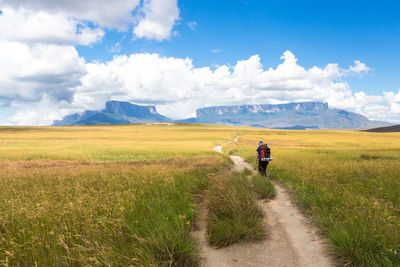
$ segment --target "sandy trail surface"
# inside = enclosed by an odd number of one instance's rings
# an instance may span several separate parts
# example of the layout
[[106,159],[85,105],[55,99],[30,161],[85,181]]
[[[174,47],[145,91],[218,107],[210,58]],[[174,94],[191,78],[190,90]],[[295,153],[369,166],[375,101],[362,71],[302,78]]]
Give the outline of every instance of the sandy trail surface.
[[146,123],[145,125],[164,125],[171,126],[176,125],[175,123],[165,122],[154,122],[150,123]]
[[[258,201],[265,214],[264,221],[268,238],[260,242],[248,243],[243,242],[225,248],[217,249],[210,246],[207,241],[206,226],[206,219],[207,215],[206,204],[202,206],[195,224],[195,230],[191,233],[199,249],[202,259],[201,266],[209,266],[213,267],[222,266],[316,266],[320,267],[329,266],[335,266],[334,261],[328,256],[326,241],[321,238],[316,227],[305,217],[301,213],[290,199],[289,195],[285,189],[277,184],[275,184],[277,193],[275,198],[269,202]],[[238,156],[230,156],[234,163],[233,170],[240,171],[246,168],[254,171],[251,165]],[[222,146],[215,146],[214,151],[222,153]],[[237,137],[234,142],[238,141]]]

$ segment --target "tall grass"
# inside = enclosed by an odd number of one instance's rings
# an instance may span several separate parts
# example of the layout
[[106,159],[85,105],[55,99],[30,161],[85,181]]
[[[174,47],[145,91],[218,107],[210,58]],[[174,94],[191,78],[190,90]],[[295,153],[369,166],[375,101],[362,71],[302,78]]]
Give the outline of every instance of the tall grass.
[[228,176],[225,176],[213,181],[210,186],[207,198],[208,202],[208,221],[207,230],[209,237],[209,243],[214,246],[219,247],[223,247],[241,241],[251,241],[260,240],[265,237],[265,231],[262,220],[263,214],[262,210],[258,206],[250,182],[244,172],[242,173],[236,172]]
[[[295,166],[289,167],[287,163],[273,170],[273,175],[291,187],[302,207],[313,214],[317,222],[336,247],[339,256],[345,258],[348,263],[364,266],[395,266],[400,264],[400,257],[398,253],[400,246],[400,215],[398,211],[400,207],[400,182],[399,178],[400,168],[397,160],[364,160],[350,159],[359,153],[342,151],[336,151],[319,159],[318,154],[303,155],[303,163],[296,162]],[[313,164],[312,171],[304,165]],[[285,161],[295,161],[290,155]],[[339,159],[347,153],[348,159]],[[292,153],[293,156],[298,153]]]
[[[367,266],[400,266],[400,134],[386,134],[334,131],[275,131],[245,128],[204,125],[125,125],[119,126],[75,127],[0,127],[0,265],[19,266],[61,266],[110,265],[114,266],[181,265],[192,265],[196,263],[195,250],[189,235],[195,211],[195,195],[208,186],[208,175],[228,166],[227,159],[210,151],[215,144],[231,140],[240,131],[240,145],[232,143],[223,149],[242,156],[253,164],[257,142],[263,139],[271,148],[275,159],[268,167],[270,175],[287,186],[305,212],[310,215],[330,240],[336,252],[348,265]],[[224,246],[241,239],[260,239],[264,235],[260,219],[262,214],[255,204],[254,187],[259,194],[272,195],[268,185],[256,180],[251,184],[242,173],[215,181],[210,184],[210,241],[217,246]]]
[[182,266],[195,264],[196,256],[193,244],[189,234],[195,211],[194,194],[207,186],[209,172],[216,170],[216,165],[225,163],[215,158],[199,158],[193,166],[191,161],[178,160],[155,164],[149,163],[134,165],[127,164],[71,166],[67,168],[52,167],[32,168],[21,170],[9,169],[7,175],[0,180],[0,261],[1,265],[20,266],[64,266],[111,265],[115,266],[140,265],[177,265]]
[[178,157],[183,157],[187,158],[213,154],[212,149],[215,144],[231,140],[238,128],[209,125],[176,125],[172,126],[162,125],[153,125],[131,124],[133,125],[109,126],[47,127],[0,127],[0,160],[16,161],[23,160],[59,160],[108,161],[123,161],[157,159],[164,159]]
[[123,125],[118,126],[70,127],[0,127],[0,265],[13,266],[80,266],[97,265],[104,266],[195,265],[197,258],[189,233],[194,216],[197,194],[208,185],[208,175],[226,167],[229,163],[226,158],[211,152],[215,143],[231,139],[235,132],[235,128],[215,126],[165,125]]
[[260,176],[261,175],[255,174],[251,176],[251,181],[253,188],[253,189],[260,199],[270,199],[274,197],[275,197],[276,193],[275,187],[274,186],[269,178]]
[[295,198],[304,211],[311,216],[324,233],[330,240],[335,249],[337,256],[343,259],[344,264],[360,266],[400,266],[400,154],[400,134],[373,134],[354,132],[303,131],[299,132],[283,131],[261,131],[257,133],[248,131],[245,135],[240,138],[240,146],[231,145],[231,149],[236,150],[249,161],[253,160],[255,146],[258,140],[262,139],[270,145],[275,159],[268,168],[272,177],[281,181],[293,193]]

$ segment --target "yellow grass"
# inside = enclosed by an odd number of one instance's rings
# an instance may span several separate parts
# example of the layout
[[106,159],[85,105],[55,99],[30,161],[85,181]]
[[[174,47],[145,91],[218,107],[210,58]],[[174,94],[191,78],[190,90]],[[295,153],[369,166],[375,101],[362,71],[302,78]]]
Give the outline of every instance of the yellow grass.
[[164,159],[178,156],[183,157],[192,157],[205,154],[212,154],[212,148],[218,142],[230,140],[238,129],[233,128],[209,125],[203,126],[176,125],[172,126],[164,125],[124,125],[122,126],[63,127],[0,127],[0,160],[31,160],[36,159],[100,161],[125,161],[143,159]]
[[288,187],[302,208],[312,217],[332,243],[336,253],[345,263],[358,265],[395,266],[400,264],[400,133],[370,133],[346,131],[287,131],[205,125],[179,125],[133,125],[78,127],[0,127],[0,265],[10,266],[115,265],[192,265],[196,263],[196,254],[189,234],[195,213],[196,195],[208,186],[208,176],[228,166],[227,158],[211,151],[214,146],[233,139],[236,134],[240,136],[239,144],[232,143],[223,148],[231,154],[239,154],[255,164],[255,150],[259,140],[263,140],[270,145],[275,160],[269,165],[270,175]]
[[293,193],[301,207],[313,217],[315,221],[329,238],[335,248],[335,252],[345,263],[360,266],[399,266],[400,260],[400,133],[374,133],[343,131],[266,131],[246,131],[240,140],[240,145],[232,144],[226,149],[243,156],[249,161],[255,163],[255,146],[258,140],[263,140],[272,148],[272,155],[275,159],[269,167],[270,175],[285,184]]
[[0,127],[0,265],[11,266],[68,266],[109,265],[120,266],[141,265],[194,265],[197,257],[189,234],[195,211],[195,195],[207,186],[209,174],[217,171],[228,164],[225,158],[211,151],[214,144],[231,139],[236,130],[228,127],[206,126],[124,125],[119,126],[71,127]]

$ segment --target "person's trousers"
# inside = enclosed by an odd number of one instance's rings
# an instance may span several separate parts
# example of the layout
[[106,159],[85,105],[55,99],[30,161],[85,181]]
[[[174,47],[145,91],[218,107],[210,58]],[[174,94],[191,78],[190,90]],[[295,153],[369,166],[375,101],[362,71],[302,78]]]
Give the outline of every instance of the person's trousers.
[[269,162],[267,161],[259,161],[258,167],[259,165],[259,171],[260,175],[264,177],[266,176],[266,172],[267,168]]

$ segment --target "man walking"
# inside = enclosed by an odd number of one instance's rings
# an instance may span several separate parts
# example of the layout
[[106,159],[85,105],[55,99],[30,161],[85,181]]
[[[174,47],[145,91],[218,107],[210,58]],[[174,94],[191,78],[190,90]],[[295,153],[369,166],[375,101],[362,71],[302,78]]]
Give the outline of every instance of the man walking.
[[261,176],[266,177],[266,170],[270,160],[270,156],[271,152],[269,147],[261,141],[260,140],[257,150],[257,156],[258,166],[259,172]]

